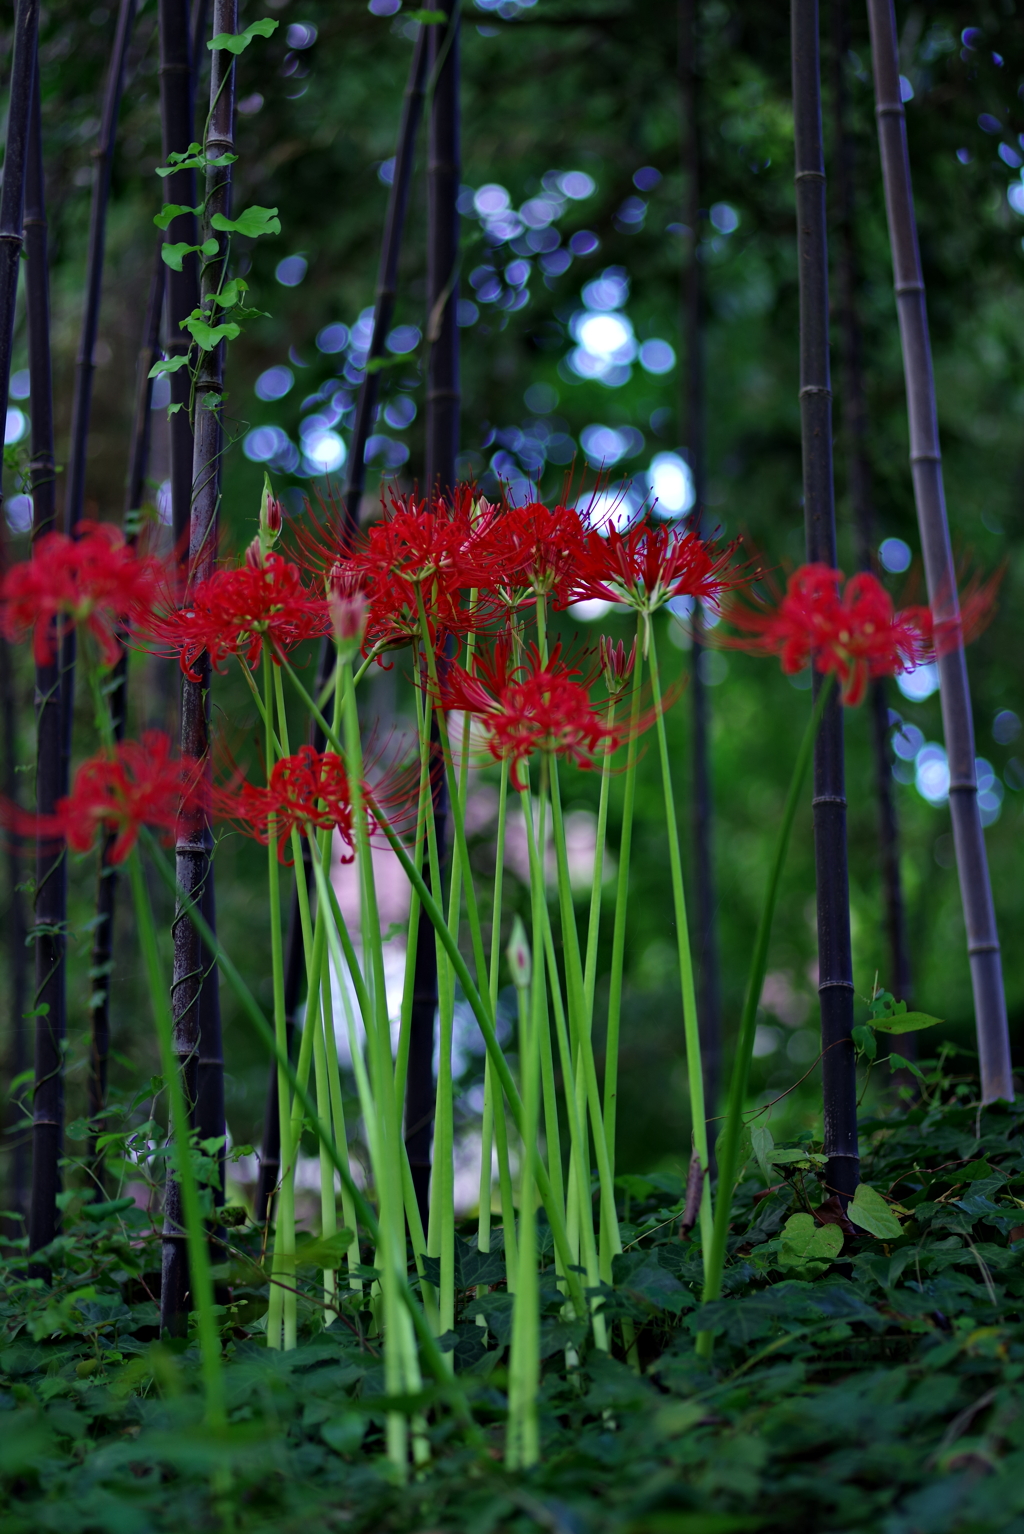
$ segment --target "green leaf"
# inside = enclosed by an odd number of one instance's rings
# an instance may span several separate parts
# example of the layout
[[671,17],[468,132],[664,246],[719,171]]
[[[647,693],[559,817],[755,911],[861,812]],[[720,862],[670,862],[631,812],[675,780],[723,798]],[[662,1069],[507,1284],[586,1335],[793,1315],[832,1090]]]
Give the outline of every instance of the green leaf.
[[421,8],[410,12],[405,13],[407,19],[418,22],[422,25],[438,25],[443,24],[449,19],[444,11]]
[[353,1453],[360,1447],[368,1421],[367,1417],[355,1412],[346,1412],[339,1416],[322,1424],[320,1428],[321,1435],[328,1446],[340,1454]]
[[237,219],[231,220],[222,214],[214,214],[211,220],[211,226],[218,230],[237,233],[254,238],[267,234],[280,234],[281,228],[277,207],[268,208],[255,205],[246,209]]
[[754,1126],[751,1131],[751,1140],[753,1153],[767,1184],[771,1182],[771,1154],[774,1149],[774,1140],[770,1130],[767,1126]]
[[852,1038],[856,1049],[873,1061],[877,1054],[877,1043],[872,1026],[862,1024],[854,1026],[852,1033]]
[[147,376],[153,378],[174,373],[188,364],[188,354],[183,354],[177,356],[161,359],[153,365]]
[[200,347],[204,350],[211,351],[222,339],[233,340],[241,333],[240,326],[232,322],[227,322],[212,327],[206,320],[191,316],[180,323],[181,327],[186,329]]
[[161,248],[161,257],[165,264],[172,270],[178,272],[182,271],[183,258],[187,254],[194,252],[199,248],[186,242],[171,244],[164,243]]
[[365,366],[366,374],[372,374],[390,368],[397,367],[409,361],[409,353],[391,357],[378,357],[370,359]]
[[851,1221],[881,1240],[891,1241],[899,1239],[903,1228],[883,1197],[866,1183],[860,1183],[847,1209],[847,1215]]
[[891,1073],[902,1069],[910,1072],[923,1082],[926,1078],[918,1066],[913,1062],[895,1052],[891,1052],[888,1058]]
[[239,303],[242,297],[248,290],[248,285],[243,278],[235,278],[228,282],[219,293],[209,295],[209,301],[223,308],[233,307]]
[[344,1228],[330,1236],[312,1240],[300,1245],[296,1252],[296,1262],[299,1267],[307,1267],[333,1269],[339,1266],[347,1249],[353,1244],[354,1234],[351,1230]]
[[[930,1027],[945,1021],[921,1012],[902,1012],[889,1014],[874,1021],[873,1026],[880,1031],[892,1034],[900,1034]],[[905,1008],[905,1003],[899,1004]]]
[[84,1219],[94,1222],[99,1222],[107,1218],[118,1215],[131,1208],[135,1208],[135,1202],[133,1198],[129,1197],[84,1205],[81,1212]]
[[835,1259],[842,1250],[843,1236],[840,1227],[834,1224],[817,1225],[810,1213],[800,1213],[790,1216],[782,1230],[778,1266],[802,1270],[810,1276],[824,1270],[824,1266]]
[[162,230],[166,230],[170,223],[176,217],[182,214],[198,214],[202,212],[202,204],[195,207],[169,203],[164,205],[160,212],[152,218],[154,225]]
[[811,1167],[817,1165],[824,1165],[828,1158],[824,1154],[811,1152],[800,1149],[789,1149],[785,1150],[773,1150],[766,1159],[771,1163],[782,1165],[792,1165],[800,1167]]
[[235,34],[229,33],[218,34],[208,41],[207,46],[211,51],[226,50],[237,56],[244,51],[257,35],[268,39],[281,23],[276,19],[264,18],[250,24],[244,32]]

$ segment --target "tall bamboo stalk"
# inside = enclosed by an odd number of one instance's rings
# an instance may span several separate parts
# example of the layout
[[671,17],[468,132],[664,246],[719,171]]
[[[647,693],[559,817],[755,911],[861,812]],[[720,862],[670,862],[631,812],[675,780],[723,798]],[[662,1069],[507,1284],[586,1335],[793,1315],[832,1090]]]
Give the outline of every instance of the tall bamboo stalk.
[[[182,153],[194,139],[194,91],[188,0],[159,0],[160,94],[163,157],[166,164],[171,153]],[[170,447],[174,540],[180,556],[187,546],[193,477],[193,439],[189,408],[189,381],[186,368],[170,375],[171,401],[180,407],[170,419]],[[191,340],[180,328],[180,323],[197,307],[199,296],[198,259],[193,253],[184,258],[181,271],[168,271],[165,351],[169,358],[186,353]],[[195,171],[182,169],[167,177],[163,183],[165,201],[192,208],[197,203]],[[171,221],[164,234],[164,242],[196,245],[196,217],[191,214],[181,214]]]
[[[683,385],[683,434],[688,447],[695,502],[688,522],[695,532],[706,533],[706,418],[704,336],[705,312],[703,274],[698,254],[703,181],[697,0],[679,0],[679,73],[682,103],[683,133],[682,152],[686,182],[684,222],[691,232],[691,255],[682,275],[682,323],[686,361]],[[701,613],[694,611],[694,641],[691,654],[692,740],[692,831],[698,964],[698,996],[705,1099],[708,1111],[714,1116],[721,1062],[721,1020],[715,888],[713,865],[713,805],[710,766],[708,689],[702,675]]]
[[[28,987],[25,901],[19,885],[23,875],[21,840],[9,832],[5,866],[7,889],[5,930],[9,986],[9,1039],[7,1059],[8,1080],[18,1080],[26,1070],[28,1062],[28,1027],[26,1018]],[[0,727],[3,731],[2,752],[2,788],[8,803],[17,804],[20,797],[17,770],[18,748],[18,711],[12,649],[8,641],[0,636]],[[25,1094],[20,1088],[9,1104],[9,1119],[5,1125],[9,1147],[8,1178],[5,1194],[9,1213],[25,1218],[28,1211],[29,1138],[24,1128]],[[8,536],[5,521],[0,514],[0,580],[6,572]],[[4,1223],[14,1237],[24,1234],[19,1220]]]
[[[213,840],[208,808],[202,802],[180,815],[176,844],[176,875],[184,897],[175,913],[172,994],[175,1045],[187,1101],[203,1140],[224,1135],[223,1065],[216,963],[188,914],[188,903],[196,902],[209,926],[215,930],[212,858]],[[195,437],[189,534],[189,583],[196,584],[211,575],[215,561],[224,441],[222,414],[225,342],[201,354],[195,386]],[[180,1185],[169,1177],[165,1197],[163,1280],[161,1299],[162,1328],[173,1333],[182,1329],[187,1311],[188,1256],[183,1234]],[[231,166],[226,164],[207,170],[202,238],[218,240],[218,253],[203,261],[199,305],[208,316],[225,276],[230,236],[213,228],[214,216],[231,217]],[[235,54],[220,48],[211,55],[210,106],[204,148],[209,160],[234,155],[235,91]],[[183,681],[181,699],[181,755],[210,764],[210,664],[205,654],[198,663],[200,682]],[[237,0],[213,0],[214,34],[237,32]]]
[[[3,180],[0,190],[0,402],[8,399],[19,266],[23,240],[24,177],[38,22],[38,0],[19,0],[16,16]],[[27,989],[24,906],[17,888],[20,878],[19,851],[12,840],[8,850],[9,910],[7,933],[10,955],[12,1032],[11,1073],[16,1076],[26,1068],[28,1045],[25,1017]],[[11,652],[6,640],[0,658],[4,736],[3,757],[4,792],[13,800],[16,794],[16,714]],[[25,1213],[28,1205],[26,1139],[20,1132],[12,1144],[10,1208]],[[7,531],[4,524],[0,537],[6,551]],[[3,488],[0,482],[0,518],[3,514]]]
[[[900,88],[897,34],[892,0],[868,0],[877,121],[908,405],[911,468],[929,598],[938,621],[955,626],[959,618],[957,586],[947,520],[925,290],[917,236],[904,109]],[[962,643],[939,658],[940,696],[950,776],[950,810],[964,914],[976,1020],[983,1102],[1014,1098],[1000,949],[983,830],[978,809],[974,734],[969,684]]]
[[[853,512],[860,569],[876,570],[874,505],[868,443],[868,419],[858,301],[861,283],[855,231],[856,195],[855,144],[849,127],[845,67],[849,44],[847,0],[832,0],[832,95],[835,162],[838,298],[836,305],[842,373],[842,412],[847,464],[847,483]],[[869,704],[874,748],[882,880],[885,900],[885,925],[889,954],[888,986],[898,998],[910,998],[911,978],[899,857],[899,837],[892,775],[888,699],[889,685],[883,677],[871,683]],[[917,1036],[908,1033],[905,1041],[911,1051]]]
[[[428,491],[450,494],[455,485],[460,413],[459,351],[457,320],[459,237],[458,193],[461,168],[459,10],[457,0],[442,0],[448,24],[426,27],[430,91],[427,181],[428,203],[427,258],[427,300],[426,483]],[[427,1222],[431,1132],[434,1109],[434,1087],[432,1076],[434,1021],[438,1000],[436,939],[430,922],[421,910],[418,925],[405,1108],[405,1132],[411,1170],[422,1217]],[[447,803],[436,724],[432,728],[435,838],[443,855]]]
[[[32,1191],[29,1231],[30,1251],[45,1247],[56,1235],[58,1216],[56,1200],[61,1187],[60,1160],[63,1147],[64,1089],[64,1043],[66,1035],[66,927],[67,897],[65,848],[52,842],[37,843],[36,876],[36,1021]],[[33,58],[34,84],[25,186],[26,287],[31,410],[30,479],[34,510],[33,540],[56,528],[54,436],[50,339],[48,261],[38,68]],[[37,764],[36,807],[40,815],[51,813],[67,788],[68,744],[64,719],[65,646],[57,646],[53,662],[36,668]]]
[[[105,1109],[110,1038],[110,1000],[115,910],[118,885],[118,867],[110,860],[115,836],[109,832],[102,843],[96,895],[96,918],[92,959],[92,1041],[89,1078],[89,1116],[94,1121]],[[152,379],[148,375],[159,354],[159,337],[166,269],[157,246],[137,364],[136,387],[125,498],[124,523],[127,539],[134,541],[144,496],[151,434]],[[110,706],[113,735],[118,742],[124,739],[127,711],[128,650],[124,635],[118,634],[120,653],[111,677]],[[91,1157],[94,1178],[102,1177],[93,1134]]]
[[[345,525],[339,532],[346,543],[358,527],[360,502],[366,482],[365,446],[372,429],[379,391],[380,373],[369,364],[383,356],[397,296],[397,276],[408,205],[418,128],[422,110],[426,72],[428,27],[421,27],[415,43],[403,101],[392,182],[389,194],[382,241],[375,301],[374,325],[364,374],[358,395],[342,503]],[[280,1167],[279,1125],[277,1104],[278,1074],[277,1062],[272,1060],[268,1080],[257,1204],[258,1217],[267,1220]],[[293,893],[288,932],[285,980],[285,1014],[291,1038],[305,976],[299,918],[298,893]],[[334,648],[329,639],[324,642],[320,668],[321,690],[334,663]],[[314,741],[320,748],[323,736],[313,726]]]
[[423,106],[429,38],[439,28],[421,26],[415,43],[404,95],[393,173],[384,226],[375,299],[374,323],[365,372],[358,395],[343,500],[350,529],[358,527],[360,501],[366,480],[365,449],[373,424],[379,392],[380,373],[370,365],[385,356],[385,345],[396,303],[399,258],[401,253],[415,154],[416,139]]
[[[800,387],[806,551],[808,561],[837,565],[833,479],[826,204],[820,89],[818,0],[792,0],[791,29],[800,305]],[[852,1038],[854,992],[850,933],[842,706],[835,694],[828,700],[815,744],[813,802],[817,896],[818,959],[823,1061],[824,1150],[828,1158],[826,1176],[829,1190],[845,1198],[854,1192],[859,1178],[855,1062]],[[825,679],[814,671],[814,698]]]

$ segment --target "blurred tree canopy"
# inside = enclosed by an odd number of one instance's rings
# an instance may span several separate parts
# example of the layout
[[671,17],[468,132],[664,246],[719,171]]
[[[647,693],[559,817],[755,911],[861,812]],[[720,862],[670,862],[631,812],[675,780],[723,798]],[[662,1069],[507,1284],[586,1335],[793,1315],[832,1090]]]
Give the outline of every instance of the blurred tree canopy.
[[[803,557],[788,8],[758,0],[702,0],[699,11],[706,202],[698,230],[684,229],[676,7],[617,0],[467,0],[463,30],[462,471],[493,491],[500,480],[559,496],[569,471],[592,486],[599,464],[640,500],[652,483],[669,506],[682,470],[680,279],[694,246],[706,269],[709,504],[724,536],[746,535],[780,577]],[[909,139],[934,347],[952,539],[969,567],[1005,569],[997,616],[969,655],[979,753],[992,767],[989,847],[1015,1046],[1024,1027],[1023,740],[1014,733],[1024,712],[1024,507],[1022,501],[1024,386],[1024,37],[1015,0],[978,4],[897,4]],[[281,237],[236,245],[260,318],[230,347],[228,412],[235,440],[225,464],[225,545],[237,551],[250,536],[265,465],[295,516],[339,475],[373,296],[388,177],[416,21],[355,0],[242,0],[240,25],[271,13],[282,25],[240,58],[236,208],[253,202],[280,209]],[[710,656],[720,933],[726,1033],[735,1027],[770,847],[809,698],[768,664],[732,654]],[[137,351],[162,199],[155,1],[141,4],[120,123],[100,337],[87,515],[120,516]],[[657,765],[647,753],[634,857],[620,1128],[623,1170],[685,1155],[689,1139]],[[67,441],[95,136],[116,7],[86,0],[45,8],[40,43],[51,244],[58,443]],[[894,595],[922,592],[909,468],[903,381],[875,133],[866,14],[852,5],[845,70],[856,153],[860,290],[878,532],[915,550],[911,572],[890,577]],[[970,1048],[974,1019],[947,809],[918,792],[911,761],[896,762],[916,1004],[947,1019],[949,1037]],[[815,1059],[813,873],[809,805],[794,843],[775,937],[755,1085],[766,1099],[786,1089]],[[421,135],[392,347],[371,453],[370,502],[381,476],[409,488],[421,472],[425,270],[425,138]],[[868,720],[848,717],[848,785],[855,978],[861,995],[886,978]],[[223,938],[242,957],[266,954],[255,850],[227,837],[218,858]],[[264,1073],[225,994],[230,1125],[237,1141],[258,1135]],[[91,863],[74,870],[71,1024],[73,1058],[86,1051]],[[237,678],[216,679],[216,707],[234,756],[257,761],[254,709]],[[121,957],[114,1006],[122,1060],[149,1061],[148,1031],[137,1028],[130,960]],[[937,694],[914,702],[893,690],[892,708],[927,741],[942,740]],[[837,499],[841,563],[854,569],[837,378]],[[680,815],[688,815],[688,698],[672,714]],[[172,679],[141,662],[132,675],[138,704],[150,716]],[[384,713],[407,707],[403,657],[377,687]],[[163,411],[156,411],[151,486],[155,509],[167,471]],[[813,1128],[816,1101],[809,1088],[774,1111]],[[682,678],[690,663],[680,625],[665,618],[670,664]],[[828,165],[834,160],[828,99],[830,11],[821,9]],[[601,626],[562,616],[562,631],[592,645]],[[572,780],[580,808],[595,802],[596,784]],[[32,758],[26,669],[22,758]],[[18,447],[7,449],[8,493],[16,493]],[[23,322],[14,367],[25,368]],[[0,77],[9,74],[9,29]]]

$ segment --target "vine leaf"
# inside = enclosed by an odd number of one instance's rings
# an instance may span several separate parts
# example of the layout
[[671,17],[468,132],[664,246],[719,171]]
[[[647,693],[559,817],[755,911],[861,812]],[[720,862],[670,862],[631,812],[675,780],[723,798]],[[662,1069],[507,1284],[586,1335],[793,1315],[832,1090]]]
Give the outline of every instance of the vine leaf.
[[189,359],[187,354],[181,354],[176,356],[165,358],[158,361],[151,368],[147,376],[153,378],[174,373],[187,364]]
[[211,226],[220,231],[240,233],[245,236],[255,238],[265,234],[280,234],[281,224],[277,214],[279,209],[255,205],[248,208],[236,219],[229,219],[223,214],[214,214],[211,220]]
[[197,252],[205,256],[212,256],[216,254],[219,248],[218,242],[212,238],[199,245],[191,245],[187,243],[180,243],[164,244],[161,248],[161,256],[164,263],[174,271],[182,272],[182,263],[186,254]]
[[152,218],[154,225],[164,231],[173,219],[182,214],[200,214],[203,208],[203,204],[192,207],[186,205],[172,204],[164,204],[160,212]]
[[222,339],[234,340],[241,332],[240,325],[230,321],[217,325],[210,325],[208,321],[197,315],[193,315],[181,322],[181,327],[187,330],[202,350],[213,350]]
[[226,50],[236,55],[244,51],[257,35],[268,39],[281,23],[276,19],[265,18],[255,21],[241,33],[220,33],[207,42],[208,49],[212,51]]
[[881,1240],[892,1241],[899,1239],[902,1233],[899,1221],[883,1197],[866,1183],[860,1183],[853,1198],[847,1208],[847,1215],[852,1222]]

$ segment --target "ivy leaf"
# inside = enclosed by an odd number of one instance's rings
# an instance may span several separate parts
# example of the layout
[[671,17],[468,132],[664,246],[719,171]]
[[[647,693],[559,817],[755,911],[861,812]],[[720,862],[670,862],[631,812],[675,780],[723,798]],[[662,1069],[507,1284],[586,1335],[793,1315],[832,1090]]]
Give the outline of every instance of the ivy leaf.
[[847,1214],[850,1220],[880,1240],[891,1241],[898,1240],[902,1232],[902,1227],[886,1201],[878,1192],[865,1183],[859,1183],[854,1198],[847,1207]]
[[790,1165],[805,1168],[826,1164],[828,1158],[824,1154],[811,1152],[801,1149],[773,1150],[765,1157],[771,1164]]
[[918,1065],[897,1053],[891,1052],[888,1057],[891,1073],[903,1069],[908,1070],[924,1083],[925,1077]]
[[330,1236],[312,1240],[300,1245],[296,1253],[296,1262],[299,1267],[310,1267],[330,1270],[340,1266],[343,1256],[354,1240],[354,1233],[349,1229],[343,1228]]
[[263,18],[251,24],[244,32],[235,34],[229,33],[218,34],[208,41],[207,46],[211,51],[226,50],[237,56],[246,49],[257,35],[268,39],[280,24],[277,19]]
[[243,278],[235,278],[228,282],[220,292],[209,296],[211,302],[223,308],[233,307],[240,302],[242,297],[248,290],[248,285]]
[[211,220],[211,226],[218,230],[238,233],[248,237],[255,238],[265,234],[280,234],[281,226],[277,208],[267,208],[255,205],[243,212],[237,219],[231,220],[222,214],[214,214]]
[[852,1038],[856,1048],[874,1062],[877,1055],[877,1043],[872,1027],[864,1024],[854,1026],[852,1033]]
[[[939,1024],[945,1020],[920,1012],[908,1012],[904,1010],[874,1019],[873,1027],[880,1031],[892,1034],[900,1034],[923,1029]],[[905,1009],[905,1002],[901,1004]]]
[[188,354],[182,354],[177,356],[161,359],[152,366],[147,376],[153,378],[174,373],[188,364]]
[[241,333],[240,326],[231,321],[218,325],[212,326],[205,320],[199,317],[192,316],[181,322],[181,328],[186,329],[202,350],[211,351],[222,339],[233,340]]
[[770,1130],[767,1126],[754,1126],[751,1131],[751,1140],[753,1153],[767,1184],[771,1182],[771,1154],[774,1149],[774,1140]]
[[198,214],[202,212],[202,204],[192,207],[186,205],[172,204],[165,204],[161,210],[153,219],[154,225],[162,230],[166,230],[169,224],[173,219],[182,214]]
[[212,238],[199,245],[192,245],[185,243],[163,244],[161,248],[161,257],[165,264],[174,271],[181,272],[184,256],[190,253],[196,252],[206,256],[211,256],[216,254],[219,248],[218,242]]

